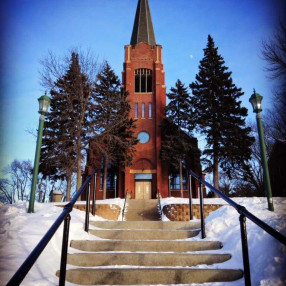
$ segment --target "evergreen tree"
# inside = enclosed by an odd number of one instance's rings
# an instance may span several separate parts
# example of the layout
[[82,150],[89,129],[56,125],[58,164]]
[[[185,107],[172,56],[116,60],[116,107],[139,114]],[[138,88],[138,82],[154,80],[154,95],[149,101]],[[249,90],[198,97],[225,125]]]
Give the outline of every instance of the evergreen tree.
[[167,94],[168,99],[170,100],[169,103],[166,108],[166,115],[178,128],[187,132],[190,132],[190,125],[189,127],[190,122],[191,102],[189,93],[188,92],[187,87],[178,79],[175,85],[175,87],[171,87],[170,91],[171,92]]
[[247,109],[241,106],[241,101],[238,99],[244,94],[241,89],[236,87],[231,77],[231,73],[225,65],[224,59],[218,53],[218,49],[215,45],[211,36],[209,35],[206,49],[204,49],[204,56],[199,65],[199,72],[196,76],[196,81],[190,84],[192,91],[192,107],[194,112],[192,114],[192,122],[196,123],[198,128],[199,132],[205,135],[207,144],[203,154],[212,160],[208,169],[213,171],[214,186],[218,189],[219,175],[219,166],[230,176],[233,171],[240,167],[242,163],[250,159],[251,153],[251,146],[254,140],[250,135],[250,128],[245,127],[245,118],[247,115]]
[[67,178],[67,199],[70,199],[71,178],[74,171],[77,171],[77,183],[76,188],[79,189],[81,185],[81,165],[83,157],[83,151],[88,143],[89,135],[92,131],[94,121],[89,118],[89,113],[94,107],[91,96],[92,92],[92,83],[88,76],[81,71],[81,66],[79,62],[79,53],[71,52],[70,64],[64,75],[57,79],[53,87],[50,92],[52,99],[51,107],[50,111],[47,115],[46,126],[44,133],[40,171],[46,176],[50,176],[53,180]]
[[66,110],[66,104],[65,100],[61,100],[55,96],[51,102],[50,111],[47,115],[47,119],[45,125],[41,154],[39,170],[43,175],[44,180],[46,178],[55,182],[58,180],[66,180],[67,184],[66,192],[67,200],[68,202],[70,199],[72,175],[76,170],[76,154],[74,148],[73,141],[70,135],[66,131],[65,127],[67,124],[62,122],[62,110]]
[[106,190],[108,166],[111,163],[117,166],[121,166],[130,165],[135,151],[134,145],[139,141],[133,136],[135,127],[135,121],[129,117],[130,107],[129,103],[127,100],[127,93],[121,89],[121,82],[107,62],[106,62],[103,67],[102,71],[98,75],[98,79],[95,85],[93,96],[96,106],[94,114],[95,121],[97,122],[98,135],[94,137],[93,144],[96,148],[94,148],[98,154],[103,155],[104,161],[103,199],[106,199]]
[[[179,173],[180,177],[180,187],[181,197],[183,197],[183,167],[186,155],[190,150],[192,146],[186,133],[190,131],[190,120],[189,116],[191,111],[191,106],[190,97],[187,89],[182,82],[178,79],[174,87],[171,88],[170,93],[167,94],[167,96],[170,101],[166,108],[167,122],[165,119],[162,123],[162,133],[164,134],[162,142],[161,154],[161,158],[168,163],[169,168],[169,172],[175,174]],[[167,132],[171,125],[172,132]]]

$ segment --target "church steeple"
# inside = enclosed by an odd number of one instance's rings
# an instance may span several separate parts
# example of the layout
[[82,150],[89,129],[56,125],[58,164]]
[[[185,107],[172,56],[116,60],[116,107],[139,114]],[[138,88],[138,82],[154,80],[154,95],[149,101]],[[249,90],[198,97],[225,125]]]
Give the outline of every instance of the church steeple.
[[154,32],[153,27],[150,10],[149,7],[148,0],[138,0],[138,2],[136,14],[134,22],[133,30],[130,43],[133,47],[141,42],[142,42],[146,43],[150,45],[156,45],[155,35]]

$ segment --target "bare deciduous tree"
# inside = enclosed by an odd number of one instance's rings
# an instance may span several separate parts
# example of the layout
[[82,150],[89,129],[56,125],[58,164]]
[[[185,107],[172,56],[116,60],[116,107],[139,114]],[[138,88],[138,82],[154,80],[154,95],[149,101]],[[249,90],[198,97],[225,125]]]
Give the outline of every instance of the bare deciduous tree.
[[0,201],[4,203],[8,203],[10,204],[14,203],[14,197],[15,195],[13,191],[15,191],[14,190],[10,188],[9,180],[4,178],[0,178]]
[[1,186],[0,195],[2,201],[10,203],[14,203],[16,199],[23,200],[27,200],[29,194],[32,177],[32,166],[31,161],[27,160],[21,161],[15,160],[1,171]]
[[30,185],[32,178],[32,166],[31,161],[27,160],[28,161],[22,161],[14,160],[9,166],[7,170],[7,171],[10,176],[11,180],[10,184],[11,188],[13,188],[17,194],[18,199],[23,200],[25,200],[28,195],[28,189]]
[[[260,148],[257,127],[255,123],[251,123],[250,126],[252,130],[252,135],[256,138],[255,143],[251,147],[251,159],[243,164],[242,168],[238,169],[234,172],[231,180],[227,180],[224,176],[220,182],[220,186],[222,190],[227,194],[231,196],[265,196],[264,183],[263,173]],[[270,155],[272,148],[274,142],[271,136],[271,130],[268,125],[264,125],[264,129],[265,141],[267,157]]]
[[272,40],[267,41],[263,41],[262,46],[262,55],[268,64],[266,68],[270,78],[278,82],[275,90],[273,96],[273,105],[271,110],[272,111],[268,113],[267,118],[268,123],[272,130],[272,135],[274,139],[286,139],[286,75],[286,26],[281,22]]

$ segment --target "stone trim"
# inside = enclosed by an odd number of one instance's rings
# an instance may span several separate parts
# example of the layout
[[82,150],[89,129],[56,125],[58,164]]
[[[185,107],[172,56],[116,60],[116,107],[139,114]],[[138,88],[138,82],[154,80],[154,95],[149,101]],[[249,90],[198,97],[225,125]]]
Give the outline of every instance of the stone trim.
[[151,174],[149,173],[153,174],[158,172],[157,171],[156,169],[146,170],[141,170],[143,169],[137,170],[131,169],[130,172],[132,174],[140,173],[147,174]]

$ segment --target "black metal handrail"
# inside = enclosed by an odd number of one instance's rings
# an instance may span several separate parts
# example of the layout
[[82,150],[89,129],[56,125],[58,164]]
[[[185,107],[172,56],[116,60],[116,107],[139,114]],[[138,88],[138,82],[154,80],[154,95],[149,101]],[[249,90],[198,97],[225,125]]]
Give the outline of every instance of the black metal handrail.
[[189,176],[189,186],[188,190],[189,194],[189,216],[190,220],[193,220],[193,212],[192,197],[192,187],[191,176]]
[[157,204],[158,207],[158,209],[160,216],[160,220],[162,220],[162,215],[161,200],[161,194],[158,188],[157,193],[158,206]]
[[128,197],[128,189],[125,194],[124,207],[123,205],[122,214],[122,220],[123,222],[125,210],[127,197]]
[[228,197],[221,192],[191,170],[189,170],[189,174],[199,181],[200,204],[201,218],[201,234],[202,238],[206,238],[205,227],[204,217],[203,208],[204,210],[203,201],[202,188],[202,184],[206,186],[224,200],[230,205],[236,209],[240,215],[239,217],[241,233],[242,248],[244,271],[245,285],[250,286],[251,282],[250,270],[248,248],[247,236],[246,225],[246,218],[250,219],[254,223],[265,231],[271,235],[280,242],[286,246],[286,237],[264,222],[248,211],[245,207],[238,204]]
[[[36,261],[51,239],[64,220],[64,225],[62,245],[61,261],[60,265],[61,265],[60,271],[59,284],[60,286],[65,285],[66,264],[67,258],[68,239],[69,233],[70,213],[73,209],[74,205],[83,192],[88,186],[87,197],[87,201],[89,206],[89,199],[90,183],[92,178],[95,180],[97,170],[95,168],[87,178],[80,188],[73,197],[69,203],[65,205],[63,210],[56,220],[43,237],[27,258],[8,282],[7,286],[17,286],[21,283]],[[86,215],[85,226],[85,230],[88,229],[89,215]],[[90,209],[86,207],[86,213]]]

